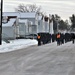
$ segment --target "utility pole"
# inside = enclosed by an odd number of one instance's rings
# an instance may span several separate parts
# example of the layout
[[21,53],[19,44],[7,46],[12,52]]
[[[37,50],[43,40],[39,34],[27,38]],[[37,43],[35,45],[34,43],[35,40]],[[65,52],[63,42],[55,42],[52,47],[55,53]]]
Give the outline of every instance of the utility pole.
[[1,0],[0,12],[0,46],[2,43],[2,12],[3,6],[2,8],[3,2],[3,0]]

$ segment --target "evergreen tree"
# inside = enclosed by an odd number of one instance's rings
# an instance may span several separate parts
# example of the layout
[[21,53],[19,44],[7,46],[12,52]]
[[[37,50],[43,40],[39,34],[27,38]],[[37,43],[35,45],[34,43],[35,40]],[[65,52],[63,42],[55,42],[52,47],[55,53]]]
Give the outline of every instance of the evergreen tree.
[[73,13],[71,18],[70,16],[71,24],[71,28],[74,29],[75,27],[75,15]]

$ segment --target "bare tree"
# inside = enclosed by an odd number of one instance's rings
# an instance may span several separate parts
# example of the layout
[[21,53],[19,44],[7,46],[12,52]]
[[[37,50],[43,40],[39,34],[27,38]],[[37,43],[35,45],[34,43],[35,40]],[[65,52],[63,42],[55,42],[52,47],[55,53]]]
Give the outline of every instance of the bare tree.
[[19,4],[17,8],[15,8],[15,11],[20,12],[34,12],[41,13],[41,6],[37,7],[39,6],[36,6],[36,4],[29,4],[25,5],[23,4]]

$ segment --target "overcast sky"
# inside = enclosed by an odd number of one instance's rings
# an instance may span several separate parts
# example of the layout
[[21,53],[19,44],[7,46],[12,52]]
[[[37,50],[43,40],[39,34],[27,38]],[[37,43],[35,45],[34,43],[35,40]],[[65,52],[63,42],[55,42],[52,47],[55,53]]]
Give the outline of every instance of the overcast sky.
[[18,4],[23,3],[26,5],[27,4],[36,4],[37,6],[41,6],[42,10],[43,11],[47,13],[45,14],[59,14],[57,15],[61,16],[62,19],[68,19],[70,15],[71,16],[73,14],[75,14],[75,0],[3,0],[4,2],[3,7],[3,11],[6,12],[11,12],[16,11],[13,9],[16,9],[14,8],[18,6]]

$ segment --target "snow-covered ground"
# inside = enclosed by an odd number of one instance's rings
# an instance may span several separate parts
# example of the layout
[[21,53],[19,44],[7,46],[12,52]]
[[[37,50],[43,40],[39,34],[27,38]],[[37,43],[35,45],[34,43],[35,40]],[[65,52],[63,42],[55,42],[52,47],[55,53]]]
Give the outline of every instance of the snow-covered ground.
[[38,47],[39,46],[34,47],[34,46],[27,49],[23,49],[18,51],[14,51],[9,53],[0,54],[0,75],[75,75],[75,44],[72,44],[72,40],[71,42],[66,43],[59,46],[58,47],[56,42],[55,42],[43,45]]
[[19,49],[28,47],[32,45],[37,45],[38,41],[37,43],[37,40],[31,39],[33,40],[29,39],[19,39],[15,40],[10,40],[10,43],[6,43],[3,41],[2,40],[2,45],[0,45],[0,53],[8,52],[11,51],[18,50]]

